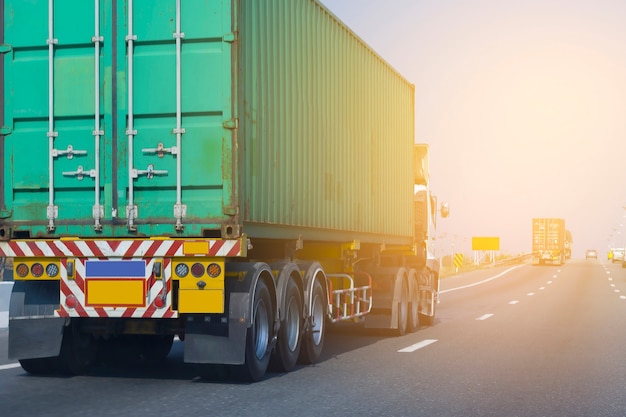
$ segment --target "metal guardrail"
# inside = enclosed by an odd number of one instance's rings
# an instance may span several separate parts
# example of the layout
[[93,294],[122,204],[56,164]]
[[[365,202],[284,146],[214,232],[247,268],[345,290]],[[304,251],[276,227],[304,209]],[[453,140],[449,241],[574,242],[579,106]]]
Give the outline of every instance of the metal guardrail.
[[495,262],[485,263],[479,264],[477,265],[473,263],[464,265],[457,270],[452,267],[442,267],[440,271],[440,277],[444,278],[447,277],[456,275],[460,273],[484,269],[492,268],[500,266],[516,265],[527,261],[531,259],[533,253],[528,253],[517,256],[499,260]]

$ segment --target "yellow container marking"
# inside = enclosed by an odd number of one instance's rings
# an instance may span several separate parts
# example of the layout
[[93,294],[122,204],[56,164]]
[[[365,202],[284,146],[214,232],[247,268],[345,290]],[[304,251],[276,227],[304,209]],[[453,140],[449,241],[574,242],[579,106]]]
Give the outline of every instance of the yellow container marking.
[[209,253],[209,242],[205,241],[197,241],[193,242],[183,242],[183,253],[186,255],[205,255]]
[[86,279],[85,284],[85,290],[86,306],[93,306],[130,307],[141,307],[145,306],[146,296],[146,289],[145,280],[141,279]]
[[202,290],[179,290],[178,309],[179,313],[224,313],[224,291],[220,290],[211,290],[206,289]]

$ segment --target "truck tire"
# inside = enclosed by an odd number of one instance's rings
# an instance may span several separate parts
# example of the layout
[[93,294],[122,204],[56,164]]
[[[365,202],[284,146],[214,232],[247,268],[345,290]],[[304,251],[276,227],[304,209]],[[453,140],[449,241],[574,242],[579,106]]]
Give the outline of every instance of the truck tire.
[[271,358],[270,367],[274,370],[285,372],[291,371],[295,366],[300,353],[302,338],[303,316],[303,304],[302,295],[298,286],[292,279],[289,279],[286,287],[284,304],[285,308],[284,315],[281,319],[280,328],[278,334],[277,343]]
[[252,309],[252,324],[247,330],[245,354],[245,361],[243,365],[236,365],[233,369],[233,373],[237,379],[254,382],[261,380],[266,372],[270,359],[271,350],[272,350],[274,311],[269,290],[263,279],[259,279],[256,284]]
[[21,367],[28,373],[32,375],[50,375],[55,373],[57,368],[58,357],[48,357],[44,358],[24,359],[19,360]]
[[328,301],[321,283],[318,279],[315,279],[311,291],[311,304],[309,322],[306,332],[304,333],[300,352],[299,362],[306,364],[315,364],[319,359],[322,352],[325,338],[326,326],[326,313]]
[[76,323],[72,322],[69,326],[65,328],[61,350],[59,357],[59,370],[62,374],[69,375],[78,375],[83,374],[88,371],[96,358],[97,348],[96,343],[91,335],[80,332]]
[[141,358],[149,362],[156,362],[165,359],[168,355],[173,345],[174,335],[143,335],[141,342]]

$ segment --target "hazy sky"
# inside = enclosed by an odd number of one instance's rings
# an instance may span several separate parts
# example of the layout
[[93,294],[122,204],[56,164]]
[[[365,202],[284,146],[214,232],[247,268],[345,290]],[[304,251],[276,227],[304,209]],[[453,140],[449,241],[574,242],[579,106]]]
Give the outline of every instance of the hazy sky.
[[441,201],[449,202],[452,216],[440,222],[439,233],[447,235],[446,247],[456,238],[456,244],[469,252],[472,236],[499,236],[502,253],[530,252],[531,218],[536,217],[563,217],[574,238],[573,257],[583,257],[586,248],[597,248],[604,257],[611,234],[622,246],[626,240],[626,161],[626,0],[321,0],[330,10],[416,87],[416,142],[430,143],[431,186]]

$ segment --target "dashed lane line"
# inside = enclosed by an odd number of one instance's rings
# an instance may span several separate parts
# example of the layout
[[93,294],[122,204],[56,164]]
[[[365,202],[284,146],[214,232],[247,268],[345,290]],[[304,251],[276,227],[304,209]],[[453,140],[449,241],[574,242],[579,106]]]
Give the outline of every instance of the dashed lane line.
[[487,313],[489,314],[485,314],[475,319],[480,321],[485,320],[493,316],[495,314],[493,314]]
[[513,300],[511,301],[507,304],[514,305],[519,303],[519,301],[517,300]]
[[396,352],[403,353],[410,353],[434,343],[438,341],[437,339],[426,339],[422,341],[412,345],[399,350]]

